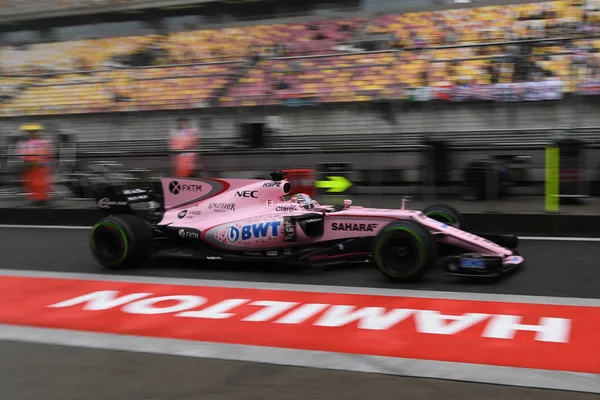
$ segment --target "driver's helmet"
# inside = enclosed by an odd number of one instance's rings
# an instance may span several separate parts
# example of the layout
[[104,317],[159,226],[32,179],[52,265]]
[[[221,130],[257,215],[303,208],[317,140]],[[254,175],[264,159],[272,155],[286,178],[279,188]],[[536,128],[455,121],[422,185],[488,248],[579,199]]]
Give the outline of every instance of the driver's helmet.
[[293,195],[290,200],[295,203],[299,204],[302,208],[307,209],[312,209],[315,207],[315,203],[310,196],[304,193],[299,193]]

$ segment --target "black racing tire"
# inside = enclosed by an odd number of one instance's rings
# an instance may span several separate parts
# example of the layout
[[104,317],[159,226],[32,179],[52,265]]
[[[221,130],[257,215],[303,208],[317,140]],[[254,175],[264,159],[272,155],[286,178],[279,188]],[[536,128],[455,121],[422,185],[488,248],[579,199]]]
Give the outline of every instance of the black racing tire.
[[437,256],[437,242],[427,228],[416,222],[408,221],[396,221],[389,224],[382,229],[375,239],[373,254],[375,263],[379,269],[386,277],[394,282],[413,282],[419,280],[432,266]]
[[451,206],[443,204],[437,204],[428,207],[423,210],[423,213],[428,217],[438,221],[442,222],[459,229],[466,231],[467,227],[463,216],[458,210]]
[[133,268],[142,264],[149,258],[153,250],[153,235],[151,230],[146,221],[139,217],[125,214],[109,216],[99,221],[92,229],[89,236],[89,243],[92,254],[98,263],[99,263],[105,268],[111,270],[121,270]]

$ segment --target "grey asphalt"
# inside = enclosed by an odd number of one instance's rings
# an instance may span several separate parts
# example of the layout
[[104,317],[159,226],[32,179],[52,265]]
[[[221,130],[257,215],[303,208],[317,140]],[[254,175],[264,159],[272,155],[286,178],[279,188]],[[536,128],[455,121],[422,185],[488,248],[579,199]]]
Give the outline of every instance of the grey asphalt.
[[[522,270],[499,281],[468,282],[446,277],[437,269],[432,270],[421,283],[400,285],[389,282],[375,268],[364,265],[353,265],[320,270],[270,265],[241,265],[183,260],[155,260],[147,266],[122,272],[127,275],[160,276],[187,278],[254,281],[368,287],[395,288],[507,294],[600,298],[600,272],[597,259],[599,242],[521,241],[520,251],[526,259],[526,265]],[[0,230],[0,251],[3,256],[2,268],[106,274],[93,260],[87,246],[87,230],[68,230],[5,228]]]
[[[227,399],[325,399],[404,398],[422,400],[483,398],[488,399],[598,399],[597,395],[584,394],[427,379],[420,379],[362,373],[267,365],[263,364],[144,354],[9,342],[0,342],[0,383],[2,398],[63,400],[78,399]],[[445,278],[435,270],[420,285],[391,285],[374,269],[362,266],[346,267],[327,270],[284,270],[276,266],[257,267],[158,261],[149,266],[125,272],[129,274],[211,279],[263,281],[353,286],[388,287],[453,291],[600,298],[600,274],[595,259],[599,243],[523,241],[521,251],[528,261],[528,267],[502,281],[493,283],[467,283]],[[2,268],[92,273],[105,274],[92,259],[87,248],[87,231],[1,228],[0,233],[0,251],[2,255]]]
[[18,400],[104,400],[108,399],[155,400],[181,400],[202,399],[221,400],[242,399],[246,400],[263,399],[283,400],[288,399],[396,399],[436,400],[440,399],[463,400],[479,399],[496,400],[516,399],[523,400],[597,400],[597,395],[428,379],[410,378],[373,374],[280,366],[252,363],[156,355],[31,344],[0,342],[0,383],[2,387],[2,398]]

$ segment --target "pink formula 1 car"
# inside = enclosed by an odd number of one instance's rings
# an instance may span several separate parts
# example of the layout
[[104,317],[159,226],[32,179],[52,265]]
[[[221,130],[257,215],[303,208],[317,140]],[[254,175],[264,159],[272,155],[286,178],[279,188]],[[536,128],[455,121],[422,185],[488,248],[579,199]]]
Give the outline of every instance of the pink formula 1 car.
[[[401,209],[382,209],[354,206],[347,200],[341,205],[331,206],[321,205],[305,194],[290,195],[293,187],[278,173],[272,173],[273,180],[221,179],[187,179],[163,178],[159,189],[142,188],[111,190],[98,198],[98,207],[107,214],[90,231],[90,246],[95,259],[107,269],[131,268],[143,263],[152,256],[167,256],[240,262],[259,261],[274,261],[284,264],[302,264],[316,266],[353,262],[373,262],[385,276],[396,282],[412,281],[422,277],[437,260],[441,260],[447,274],[487,277],[498,276],[523,264],[524,259],[515,252],[517,237],[501,235],[474,235],[466,230],[462,216],[452,207],[440,205],[432,206],[422,211],[405,209],[404,200]],[[147,214],[143,217],[130,206],[141,201],[148,204]]]

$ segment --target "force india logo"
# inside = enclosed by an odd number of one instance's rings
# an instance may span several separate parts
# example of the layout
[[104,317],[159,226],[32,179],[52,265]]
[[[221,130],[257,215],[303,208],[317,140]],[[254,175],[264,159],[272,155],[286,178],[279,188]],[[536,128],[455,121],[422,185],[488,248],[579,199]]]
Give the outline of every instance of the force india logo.
[[332,230],[337,231],[366,231],[371,232],[377,228],[378,224],[367,224],[347,223],[332,223]]
[[[247,292],[244,298],[220,298],[216,301],[199,295],[176,295],[154,296],[150,293],[121,293],[115,290],[105,290],[92,292],[47,306],[51,308],[77,307],[87,311],[101,311],[119,308],[124,314],[147,315],[168,314],[178,317],[210,321],[230,320],[260,322],[272,324],[301,325],[309,326],[354,329],[372,331],[384,331],[392,329],[411,330],[421,334],[441,336],[458,335],[467,330],[470,338],[474,332],[485,338],[511,340],[520,332],[533,340],[541,342],[568,343],[570,338],[572,321],[566,318],[542,317],[534,319],[513,315],[467,312],[460,315],[446,315],[435,309],[394,308],[301,302],[297,293],[290,291],[286,298],[293,301],[279,301],[266,298],[252,299]],[[351,301],[352,297],[346,297],[346,301]]]

